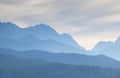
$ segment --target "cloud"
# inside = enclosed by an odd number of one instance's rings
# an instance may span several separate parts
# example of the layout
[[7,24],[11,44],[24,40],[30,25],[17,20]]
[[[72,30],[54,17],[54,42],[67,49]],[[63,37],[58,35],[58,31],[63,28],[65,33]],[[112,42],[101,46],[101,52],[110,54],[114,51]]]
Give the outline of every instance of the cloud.
[[21,1],[23,0],[0,0],[0,4],[2,4],[6,5],[7,3],[7,5],[20,4],[25,2],[25,0]]
[[[112,40],[116,37],[119,36],[120,24],[120,0],[0,0],[0,20],[3,21],[7,21],[15,23],[20,26],[22,27],[26,27],[37,24],[41,23],[45,23],[52,26],[54,28],[59,32],[61,33],[65,33],[64,32],[72,34],[75,39],[80,43],[85,46],[88,47],[87,45],[94,45],[95,43],[101,39],[102,40]],[[111,32],[113,33],[112,38],[108,37],[110,36]],[[93,39],[97,39],[95,40],[93,42]],[[90,43],[90,44],[87,43],[87,41]],[[100,36],[99,38],[97,37]]]

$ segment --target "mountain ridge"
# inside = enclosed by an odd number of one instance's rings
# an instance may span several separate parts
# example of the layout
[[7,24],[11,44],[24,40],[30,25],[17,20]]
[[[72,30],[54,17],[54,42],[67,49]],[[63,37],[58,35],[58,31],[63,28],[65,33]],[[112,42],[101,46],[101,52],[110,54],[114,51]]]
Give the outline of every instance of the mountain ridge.
[[[68,34],[64,33],[66,34],[62,34],[56,33],[58,32],[49,26],[44,24],[34,25],[36,26],[31,26],[27,28],[21,28],[14,24],[7,22],[9,23],[0,23],[1,30],[0,28],[0,31],[3,33],[0,33],[1,44],[0,43],[1,48],[6,48],[4,47],[2,47],[2,45],[3,44],[8,47],[7,48],[11,49],[10,48],[12,46],[17,46],[19,47],[16,48],[21,48],[20,47],[22,45],[22,46],[28,46],[32,45],[33,44],[34,44],[33,48],[35,46],[38,47],[34,49],[39,50],[40,50],[42,46],[44,49],[45,51],[58,52],[59,52],[60,49],[60,53],[61,52],[63,48],[63,52],[78,52],[82,53],[86,52],[84,48],[78,45],[76,41]],[[22,41],[26,41],[27,40],[31,42],[28,43],[24,42],[22,43]],[[50,49],[48,51],[47,48],[44,48],[47,47]],[[33,47],[31,47],[25,50],[30,50],[28,49]],[[53,47],[52,45],[51,41],[52,43],[53,41]],[[51,50],[49,47],[52,47]],[[7,43],[6,43],[5,39],[6,41],[7,39]],[[8,45],[8,44],[11,45],[11,46],[9,46]],[[43,45],[44,45],[46,46],[44,47],[43,47]],[[12,49],[15,49],[13,48],[15,47],[11,48]],[[39,42],[36,42],[37,40]],[[20,46],[19,45],[20,43],[21,45]],[[27,45],[27,44],[31,44],[29,45]],[[3,27],[5,26],[6,28]],[[5,30],[8,29],[10,30]],[[45,42],[47,41],[48,43]],[[4,38],[5,40],[3,40]],[[14,41],[15,39],[15,43]],[[25,45],[24,45],[22,44],[25,44]],[[16,49],[18,50],[20,49]],[[11,43],[12,42],[14,43]],[[35,44],[36,43],[36,46]],[[22,51],[22,48],[21,49]],[[54,50],[55,49],[57,50]]]
[[120,62],[116,60],[113,59],[113,58],[105,56],[106,55],[99,55],[93,56],[81,54],[83,55],[80,54],[72,53],[53,53],[46,51],[44,51],[40,50],[42,51],[37,50],[21,51],[17,51],[9,49],[6,49],[0,48],[0,54],[7,54],[15,56],[19,58],[30,59],[41,59],[48,62],[55,63],[59,63],[73,65],[85,65],[94,66],[98,66],[106,68],[120,68]]
[[120,37],[118,37],[117,40],[113,41],[115,42],[110,41],[106,42],[105,41],[103,42],[98,42],[92,50],[94,52],[98,54],[103,54],[114,58],[118,60],[120,60],[120,55],[119,57],[120,53]]

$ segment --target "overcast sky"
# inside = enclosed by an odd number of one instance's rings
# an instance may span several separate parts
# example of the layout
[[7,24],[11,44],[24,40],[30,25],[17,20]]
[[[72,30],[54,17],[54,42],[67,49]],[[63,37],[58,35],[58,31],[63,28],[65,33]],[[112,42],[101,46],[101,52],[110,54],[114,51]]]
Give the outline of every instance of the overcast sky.
[[102,41],[113,41],[117,39],[120,35],[120,0],[0,0],[0,21],[5,21],[12,22],[20,26],[21,27],[26,27],[31,26],[37,24],[44,23],[51,26],[51,27],[55,29],[60,33],[67,33],[71,34],[76,41],[81,45],[87,49],[89,49],[93,47],[97,42]]

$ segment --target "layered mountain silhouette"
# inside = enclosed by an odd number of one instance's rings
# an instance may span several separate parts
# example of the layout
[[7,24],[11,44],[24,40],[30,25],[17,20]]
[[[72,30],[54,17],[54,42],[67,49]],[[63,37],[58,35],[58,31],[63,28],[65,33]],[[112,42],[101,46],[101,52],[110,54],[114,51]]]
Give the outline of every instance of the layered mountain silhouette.
[[[70,35],[66,33],[62,34],[57,33],[54,29],[47,25],[43,24],[33,26],[26,28],[20,28],[16,25],[12,23],[9,22],[5,23],[1,23],[0,21],[0,78],[120,78],[120,60],[119,56],[120,54],[120,38],[119,38],[114,42],[110,42],[112,41],[106,42],[102,41],[97,44],[92,50],[88,51],[86,51],[83,47],[79,46],[76,42]],[[112,59],[115,58],[119,60]]]
[[[0,56],[1,54],[4,55],[9,55],[22,59],[28,59],[28,65],[31,58],[32,59],[34,59],[32,60],[30,61],[33,62],[30,64],[34,64],[32,63],[38,64],[40,64],[39,62],[41,62],[43,64],[48,63],[46,62],[51,63],[59,63],[63,64],[76,65],[82,65],[93,66],[97,66],[107,68],[120,68],[120,62],[109,57],[103,55],[91,56],[78,54],[72,53],[52,53],[44,51],[33,50],[29,51],[22,51],[24,52],[20,51],[17,51],[8,49],[4,49],[0,48]],[[35,62],[33,60],[36,60],[35,59],[37,60]],[[38,63],[36,63],[34,63],[36,62]],[[23,61],[24,63],[24,60]]]
[[102,54],[113,57],[114,58],[120,60],[120,36],[115,42],[109,41],[110,42],[101,41],[97,44],[96,45],[92,50],[93,51],[97,53],[98,54]]
[[12,23],[8,22],[4,23],[0,22],[0,48],[4,48],[16,50],[20,51],[31,50],[41,50],[50,52],[59,53],[57,52],[72,53],[77,53],[93,55],[98,54],[106,55],[116,59],[120,60],[120,56],[119,58],[120,52],[120,37],[114,42],[109,41],[109,42],[100,41],[91,51],[86,51],[83,47],[79,46],[76,42],[70,35],[66,33],[62,34],[57,33],[54,29],[47,25],[43,24],[32,26],[31,26],[27,28],[20,28],[16,25]]
[[0,43],[0,48],[5,48],[17,50],[23,51],[26,50],[43,50],[53,52],[75,52],[84,53],[86,52],[84,48],[78,45],[70,35],[65,33],[66,34],[61,34],[57,33],[54,29],[47,25],[43,24],[38,25],[29,27],[30,28],[20,28],[16,25],[12,23],[8,22],[6,23],[0,23],[0,41],[1,45]]
[[[1,54],[0,52],[0,78],[120,78],[120,70],[115,68],[116,69],[112,68],[105,68],[96,66],[80,65],[72,65],[56,63],[47,62],[42,59],[43,60],[39,59],[29,59],[17,57],[12,54],[5,54],[5,51],[4,54]],[[12,52],[8,50],[9,51],[5,50],[7,51]]]

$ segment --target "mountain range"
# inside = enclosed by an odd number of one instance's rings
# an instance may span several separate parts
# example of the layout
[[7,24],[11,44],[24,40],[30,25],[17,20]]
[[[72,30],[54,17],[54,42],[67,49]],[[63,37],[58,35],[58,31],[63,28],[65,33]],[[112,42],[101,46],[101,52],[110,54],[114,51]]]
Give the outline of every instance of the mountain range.
[[0,48],[12,49],[15,50],[20,51],[35,50],[39,50],[51,52],[56,53],[62,53],[60,52],[67,53],[75,53],[91,55],[105,55],[111,57],[115,59],[120,60],[120,37],[114,42],[110,41],[106,42],[105,41],[101,41],[98,43],[96,45],[93,49],[88,51],[83,47],[80,46],[72,37],[72,36],[66,33],[60,34],[52,28],[49,26],[44,24],[34,25],[36,26],[31,26],[27,28],[21,28],[13,23],[7,22],[6,23],[0,22]]
[[[50,63],[58,63],[63,64],[76,65],[80,65],[93,66],[97,66],[105,68],[119,68],[120,70],[120,62],[111,58],[112,57],[109,57],[102,55],[91,56],[87,55],[72,53],[54,53],[43,51],[38,50],[22,51],[17,51],[8,49],[4,49],[0,48],[0,54],[5,55],[11,55],[20,59],[26,59],[30,60],[28,59],[34,59],[32,60],[36,59],[36,62],[37,62],[39,63],[36,63],[34,64],[38,64],[40,63],[38,62],[42,62],[42,64],[47,63],[47,62]],[[38,59],[39,61],[37,61]]]
[[120,61],[119,55],[120,57],[120,38],[118,38],[115,42],[109,41],[110,42],[101,41],[91,50],[85,50],[85,48],[81,47],[72,37],[72,36],[66,33],[62,34],[60,34],[48,25],[42,24],[37,25],[28,27],[29,28],[21,28],[18,26],[12,23],[8,22],[4,23],[0,22],[0,78],[120,78]]
[[54,29],[47,25],[43,24],[38,25],[27,28],[20,28],[16,25],[12,23],[8,22],[6,23],[0,23],[0,41],[1,45],[0,43],[0,48],[5,48],[17,50],[23,51],[26,50],[43,50],[53,52],[77,52],[82,53],[86,52],[84,48],[78,45],[76,41],[68,34],[64,33],[65,34],[60,34],[55,31]]

